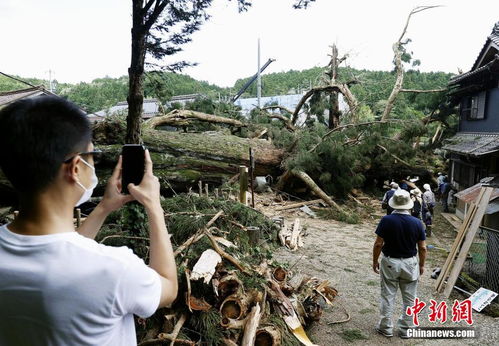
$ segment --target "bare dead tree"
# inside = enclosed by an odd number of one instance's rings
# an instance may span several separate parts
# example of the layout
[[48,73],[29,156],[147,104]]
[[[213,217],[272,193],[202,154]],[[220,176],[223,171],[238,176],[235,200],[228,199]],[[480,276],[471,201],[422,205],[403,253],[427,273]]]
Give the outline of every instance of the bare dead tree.
[[396,72],[397,74],[395,83],[391,93],[387,101],[387,103],[382,115],[381,120],[385,120],[388,119],[393,108],[397,97],[400,92],[401,92],[404,79],[404,70],[402,61],[403,47],[408,41],[403,41],[406,34],[409,23],[412,16],[413,15],[426,10],[441,6],[418,6],[411,11],[408,16],[405,25],[401,34],[399,38],[392,46],[394,54],[394,60]]

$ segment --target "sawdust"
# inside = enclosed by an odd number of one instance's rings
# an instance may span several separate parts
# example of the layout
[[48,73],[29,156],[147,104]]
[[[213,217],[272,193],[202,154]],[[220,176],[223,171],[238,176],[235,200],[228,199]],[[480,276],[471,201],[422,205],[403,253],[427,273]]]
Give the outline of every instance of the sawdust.
[[[499,344],[499,320],[477,313],[473,314],[476,329],[481,333],[477,339],[455,340],[425,340],[421,339],[403,340],[396,336],[388,339],[376,333],[374,327],[378,319],[379,283],[379,276],[372,271],[372,245],[374,241],[374,230],[383,212],[381,208],[375,211],[376,216],[355,225],[328,220],[315,219],[308,216],[298,209],[278,212],[273,211],[274,205],[259,205],[259,209],[269,216],[282,216],[290,223],[297,217],[302,218],[302,224],[307,228],[303,247],[293,252],[283,247],[274,253],[274,257],[279,261],[291,263],[293,275],[309,275],[329,280],[339,293],[332,308],[326,308],[321,320],[310,328],[307,332],[312,341],[318,345],[383,344],[402,344],[447,345],[466,344],[495,345]],[[442,266],[446,256],[440,250],[429,250],[425,272],[420,280],[418,294],[420,299],[428,303],[431,298],[441,302],[444,298],[434,294],[435,281],[430,276],[433,269],[438,266]],[[428,238],[427,243],[439,247],[450,248],[455,234],[453,227],[437,215],[432,238]],[[443,325],[428,322],[426,315],[422,314],[420,318],[422,326],[440,327]],[[450,307],[455,299],[462,300],[466,297],[454,292],[446,303]],[[401,310],[401,298],[398,294],[394,316],[394,323]],[[351,320],[341,324],[328,324],[346,318],[345,309],[351,314]],[[447,321],[445,327],[465,326]],[[357,337],[344,337],[354,330]],[[435,213],[439,214],[441,208],[437,206]]]

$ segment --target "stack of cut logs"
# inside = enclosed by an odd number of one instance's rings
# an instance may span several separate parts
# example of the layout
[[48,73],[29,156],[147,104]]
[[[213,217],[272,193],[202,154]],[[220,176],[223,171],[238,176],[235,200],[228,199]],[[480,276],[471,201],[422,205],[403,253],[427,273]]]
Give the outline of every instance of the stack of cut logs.
[[[171,345],[195,345],[196,341],[177,338],[183,327],[193,314],[212,313],[217,314],[220,324],[213,327],[221,330],[223,337],[219,344],[232,345],[279,345],[286,344],[285,337],[297,338],[303,345],[312,345],[303,328],[314,321],[319,320],[325,307],[331,304],[338,292],[330,286],[329,281],[310,277],[303,278],[293,285],[290,282],[290,274],[285,268],[263,261],[259,266],[252,266],[247,263],[239,263],[243,270],[228,269],[227,265],[232,262],[220,254],[224,250],[207,248],[201,255],[191,269],[185,266],[185,280],[187,289],[183,297],[179,295],[180,304],[187,308],[179,308],[179,302],[164,316],[165,320],[162,327],[147,335],[139,345],[159,345],[168,341]],[[275,323],[277,318],[284,323]],[[225,246],[235,246],[225,242]],[[251,282],[246,287],[244,282]],[[295,223],[294,228],[300,227]]]

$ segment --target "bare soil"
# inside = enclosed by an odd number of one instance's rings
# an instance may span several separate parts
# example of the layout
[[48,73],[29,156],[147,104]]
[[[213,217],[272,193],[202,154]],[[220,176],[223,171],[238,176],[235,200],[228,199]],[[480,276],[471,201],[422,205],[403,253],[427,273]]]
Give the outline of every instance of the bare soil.
[[[275,212],[273,207],[260,205],[259,209],[269,216],[283,216],[290,224],[297,216],[306,228],[303,247],[294,252],[284,247],[275,252],[274,257],[277,261],[289,263],[292,268],[292,275],[297,276],[307,275],[329,280],[339,293],[332,307],[327,307],[320,321],[308,328],[307,333],[312,341],[319,345],[382,344],[413,345],[421,344],[430,345],[461,345],[465,344],[486,345],[499,345],[499,319],[473,312],[474,328],[479,331],[479,337],[475,339],[453,340],[441,340],[419,339],[404,340],[395,335],[390,339],[376,333],[374,328],[378,320],[379,277],[372,269],[372,246],[375,238],[374,231],[383,211],[381,207],[360,224],[348,224],[336,221],[311,218],[298,209],[287,211]],[[434,292],[435,281],[430,276],[433,269],[444,264],[446,253],[440,250],[435,249],[428,252],[425,272],[420,279],[418,290],[419,299],[429,304],[430,298],[440,302],[444,298]],[[455,234],[455,228],[439,215],[441,209],[437,206],[434,228],[432,237],[428,238],[427,243],[450,250]],[[420,315],[421,326],[442,327],[466,326],[465,323],[454,323],[449,321],[443,325],[439,323],[430,323],[427,318],[428,308]],[[455,291],[447,302],[448,316],[452,316],[450,309],[455,299],[462,300],[467,297]],[[394,317],[394,325],[402,309],[401,299],[399,292]],[[348,322],[334,323],[346,319],[346,311],[352,317]]]

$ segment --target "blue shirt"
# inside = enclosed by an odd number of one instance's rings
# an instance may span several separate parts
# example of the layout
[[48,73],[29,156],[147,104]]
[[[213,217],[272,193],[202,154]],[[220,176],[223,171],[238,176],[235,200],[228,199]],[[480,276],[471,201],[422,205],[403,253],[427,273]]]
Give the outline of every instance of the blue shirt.
[[425,231],[422,222],[417,218],[410,215],[394,213],[396,214],[385,215],[380,221],[375,232],[379,236],[384,240],[382,251],[385,256],[397,258],[407,258],[415,256],[417,252],[416,246],[419,241],[426,240]]

